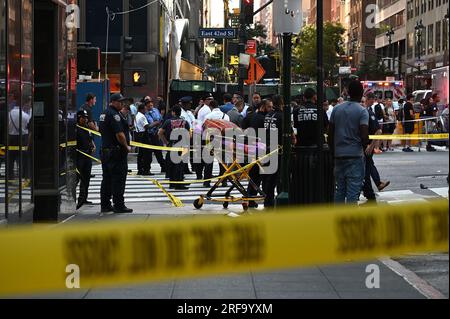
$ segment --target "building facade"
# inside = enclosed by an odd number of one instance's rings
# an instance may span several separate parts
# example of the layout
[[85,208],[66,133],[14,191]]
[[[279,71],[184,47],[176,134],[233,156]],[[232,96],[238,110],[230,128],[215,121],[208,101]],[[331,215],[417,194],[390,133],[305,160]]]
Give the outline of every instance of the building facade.
[[406,73],[407,87],[409,91],[431,87],[431,70],[438,67],[447,66],[449,62],[449,0],[407,0],[406,7],[407,14],[406,27]]
[[61,0],[0,0],[0,204],[0,219],[6,218],[9,222],[29,220],[40,221],[56,221],[60,213],[68,213],[75,210],[73,191],[75,181],[74,152],[76,72],[76,27],[72,19],[77,11],[66,11],[75,1],[68,2]]
[[390,70],[394,72],[395,77],[400,80],[403,79],[406,70],[405,66],[406,28],[406,0],[377,0],[378,9],[376,18],[377,28],[375,42],[375,47],[377,51],[377,54],[380,59],[385,58],[384,63]]
[[372,59],[376,59],[375,43],[376,27],[375,20],[376,4],[376,0],[345,0],[350,2],[350,17],[348,33],[348,43],[349,53],[353,58],[353,63],[355,67],[359,66],[362,62]]
[[[323,20],[324,22],[333,20],[332,19],[332,0],[320,0],[318,1],[323,1]],[[311,0],[310,3],[310,12],[309,16],[308,23],[311,24],[315,25],[317,20],[317,1],[319,0]]]
[[[101,48],[101,79],[106,77],[110,80],[112,92],[118,92],[122,88],[124,94],[132,97],[153,96],[166,93],[169,78],[171,80],[170,68],[175,68],[174,53],[179,47],[183,61],[203,66],[204,62],[203,49],[203,42],[197,38],[199,28],[203,23],[203,1],[183,0],[168,0],[148,2],[147,0],[80,0],[81,20],[81,26],[78,39],[79,42],[89,42],[91,46]],[[123,84],[121,81],[121,67],[128,70],[140,69],[146,72],[148,81],[144,86],[136,86],[128,85],[127,77],[132,76],[132,72],[124,72]],[[122,36],[133,37],[132,58],[121,65],[120,57]],[[109,32],[107,32],[108,22],[107,7],[109,11]],[[106,57],[108,61],[108,68],[106,69]]]

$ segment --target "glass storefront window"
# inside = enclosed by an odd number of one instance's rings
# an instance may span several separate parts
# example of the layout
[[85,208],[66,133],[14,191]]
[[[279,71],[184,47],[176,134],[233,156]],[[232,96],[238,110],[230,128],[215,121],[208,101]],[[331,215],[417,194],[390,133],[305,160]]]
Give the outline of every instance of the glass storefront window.
[[0,219],[5,218],[6,208],[5,202],[6,196],[6,150],[7,134],[6,130],[7,126],[6,105],[6,33],[6,5],[5,0],[0,0]]

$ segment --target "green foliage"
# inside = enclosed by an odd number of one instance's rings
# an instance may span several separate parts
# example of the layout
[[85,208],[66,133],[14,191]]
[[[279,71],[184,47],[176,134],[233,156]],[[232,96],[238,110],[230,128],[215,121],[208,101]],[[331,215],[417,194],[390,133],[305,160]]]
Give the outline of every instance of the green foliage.
[[259,22],[257,22],[251,27],[247,26],[246,31],[247,39],[259,38],[266,39],[267,37],[267,29],[264,25]]
[[374,59],[370,59],[370,60],[363,61],[360,65],[356,73],[357,76],[362,80],[376,80],[385,79],[386,76],[392,76],[393,72],[387,69],[383,63],[382,63],[378,60]]
[[[316,29],[314,25],[309,25],[303,28],[299,36],[294,39],[293,54],[293,64],[295,73],[315,79],[317,74],[317,62],[316,58],[317,54]],[[346,31],[344,27],[338,23],[324,22],[324,37],[322,46],[320,47],[323,51],[324,71],[325,77],[330,78],[337,73],[339,62],[339,56],[344,54],[343,41],[343,36]]]

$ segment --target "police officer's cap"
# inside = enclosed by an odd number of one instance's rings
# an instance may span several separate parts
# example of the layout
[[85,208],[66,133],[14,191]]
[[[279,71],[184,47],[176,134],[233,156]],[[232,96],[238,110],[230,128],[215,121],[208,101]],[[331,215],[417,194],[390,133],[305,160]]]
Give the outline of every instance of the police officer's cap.
[[81,110],[77,112],[77,117],[78,119],[82,117],[88,118],[88,114],[87,111],[83,110]]
[[180,100],[181,103],[188,103],[192,102],[192,97],[190,96],[185,96],[184,98],[183,96]]
[[116,94],[111,95],[110,100],[112,102],[116,101],[118,102],[122,102],[128,100],[128,99],[123,96],[123,95],[119,93],[114,93]]
[[214,98],[212,94],[211,93],[207,93],[204,97],[203,99],[205,100],[209,98]]

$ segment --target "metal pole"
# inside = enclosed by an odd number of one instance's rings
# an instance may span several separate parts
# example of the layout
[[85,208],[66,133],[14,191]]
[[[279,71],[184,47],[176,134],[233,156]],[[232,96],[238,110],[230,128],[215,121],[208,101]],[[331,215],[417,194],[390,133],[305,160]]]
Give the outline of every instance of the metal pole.
[[[243,0],[241,0],[240,9],[240,16],[239,20],[240,20],[239,41],[239,53],[241,54],[245,53],[246,35],[246,31],[245,16]],[[238,73],[239,77],[238,85],[240,93],[245,96],[244,89],[244,80],[245,80],[243,75],[245,66],[243,66],[239,65],[239,69]]]
[[283,45],[283,59],[282,63],[283,67],[283,95],[284,99],[283,118],[283,143],[281,169],[281,191],[277,198],[276,202],[277,206],[289,204],[289,161],[291,150],[291,108],[290,104],[291,98],[290,94],[291,84],[292,44],[292,33],[283,33],[282,41]]
[[318,114],[317,118],[318,122],[318,151],[319,167],[318,174],[319,184],[318,182],[319,190],[319,198],[320,202],[325,202],[324,190],[324,162],[323,145],[324,141],[323,130],[323,108],[324,86],[323,88],[324,81],[323,58],[323,1],[317,1],[317,12],[316,14],[317,18],[316,22],[317,38],[317,104]]

